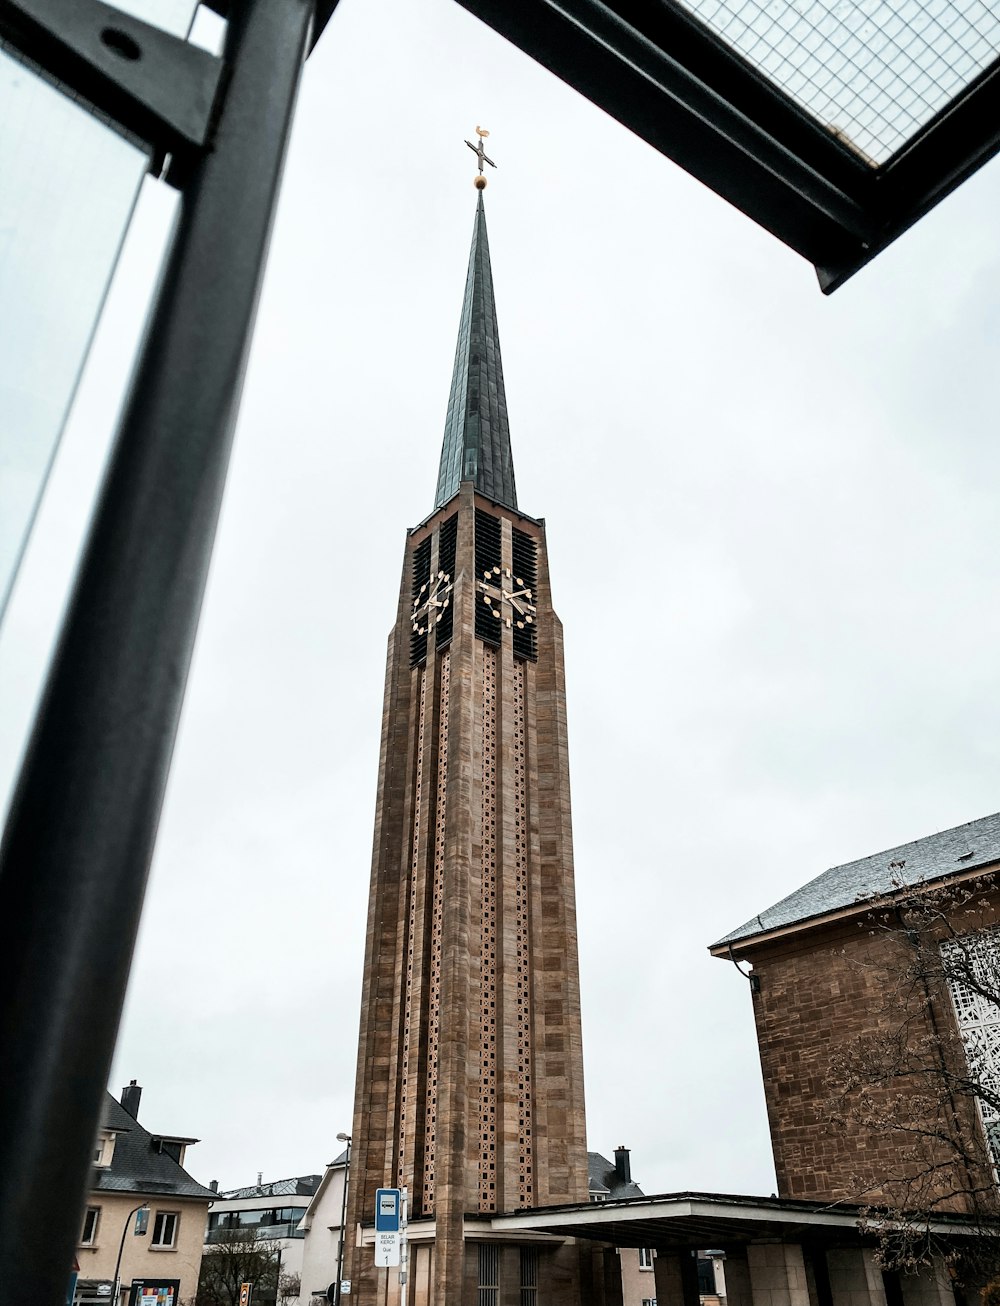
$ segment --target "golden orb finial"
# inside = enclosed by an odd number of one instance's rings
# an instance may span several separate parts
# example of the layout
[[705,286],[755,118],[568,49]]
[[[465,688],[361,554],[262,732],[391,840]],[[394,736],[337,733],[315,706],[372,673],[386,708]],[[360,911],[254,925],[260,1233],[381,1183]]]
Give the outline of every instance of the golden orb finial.
[[474,178],[474,185],[477,190],[483,190],[487,185],[487,179],[484,175],[480,174]]

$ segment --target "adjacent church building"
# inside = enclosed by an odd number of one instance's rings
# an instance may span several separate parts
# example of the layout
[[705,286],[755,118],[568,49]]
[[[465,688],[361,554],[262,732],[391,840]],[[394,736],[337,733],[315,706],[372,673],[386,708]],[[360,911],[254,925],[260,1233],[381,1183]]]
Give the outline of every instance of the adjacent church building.
[[881,1204],[976,1216],[997,1212],[996,1177],[1000,1153],[1000,892],[1000,815],[994,815],[831,869],[719,940],[711,949],[714,957],[751,964],[750,981],[779,1196]]

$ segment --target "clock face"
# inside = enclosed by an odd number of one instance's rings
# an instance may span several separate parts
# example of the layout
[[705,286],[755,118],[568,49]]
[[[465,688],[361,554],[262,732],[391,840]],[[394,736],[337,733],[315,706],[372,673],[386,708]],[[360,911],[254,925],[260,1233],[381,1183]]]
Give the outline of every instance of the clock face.
[[443,571],[439,572],[421,587],[413,601],[411,616],[412,629],[415,634],[424,635],[440,621],[451,601],[452,581],[450,575]]
[[514,575],[509,568],[502,569],[495,565],[491,570],[485,571],[478,587],[482,594],[484,603],[495,618],[508,628],[524,629],[534,623],[537,611],[532,590],[525,586],[523,579]]

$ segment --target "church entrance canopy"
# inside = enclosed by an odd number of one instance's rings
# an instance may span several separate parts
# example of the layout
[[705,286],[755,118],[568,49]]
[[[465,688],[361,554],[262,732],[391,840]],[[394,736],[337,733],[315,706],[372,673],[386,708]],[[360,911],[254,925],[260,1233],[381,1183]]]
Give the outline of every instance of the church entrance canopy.
[[[688,1192],[605,1202],[540,1208],[495,1216],[490,1222],[491,1231],[509,1233],[528,1231],[598,1241],[620,1247],[651,1247],[662,1251],[710,1248],[729,1248],[761,1242],[855,1246],[874,1242],[874,1237],[859,1228],[860,1207],[845,1203],[804,1202],[777,1198]],[[958,1215],[937,1217],[930,1222],[929,1232],[939,1238],[960,1240],[982,1234],[982,1223]]]

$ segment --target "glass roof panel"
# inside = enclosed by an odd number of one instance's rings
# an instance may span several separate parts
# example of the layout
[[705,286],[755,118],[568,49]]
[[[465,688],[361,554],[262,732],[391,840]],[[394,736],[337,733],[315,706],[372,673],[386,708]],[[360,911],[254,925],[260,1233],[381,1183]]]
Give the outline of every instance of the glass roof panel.
[[677,0],[768,79],[874,167],[884,163],[1000,55],[1000,12],[979,0]]

